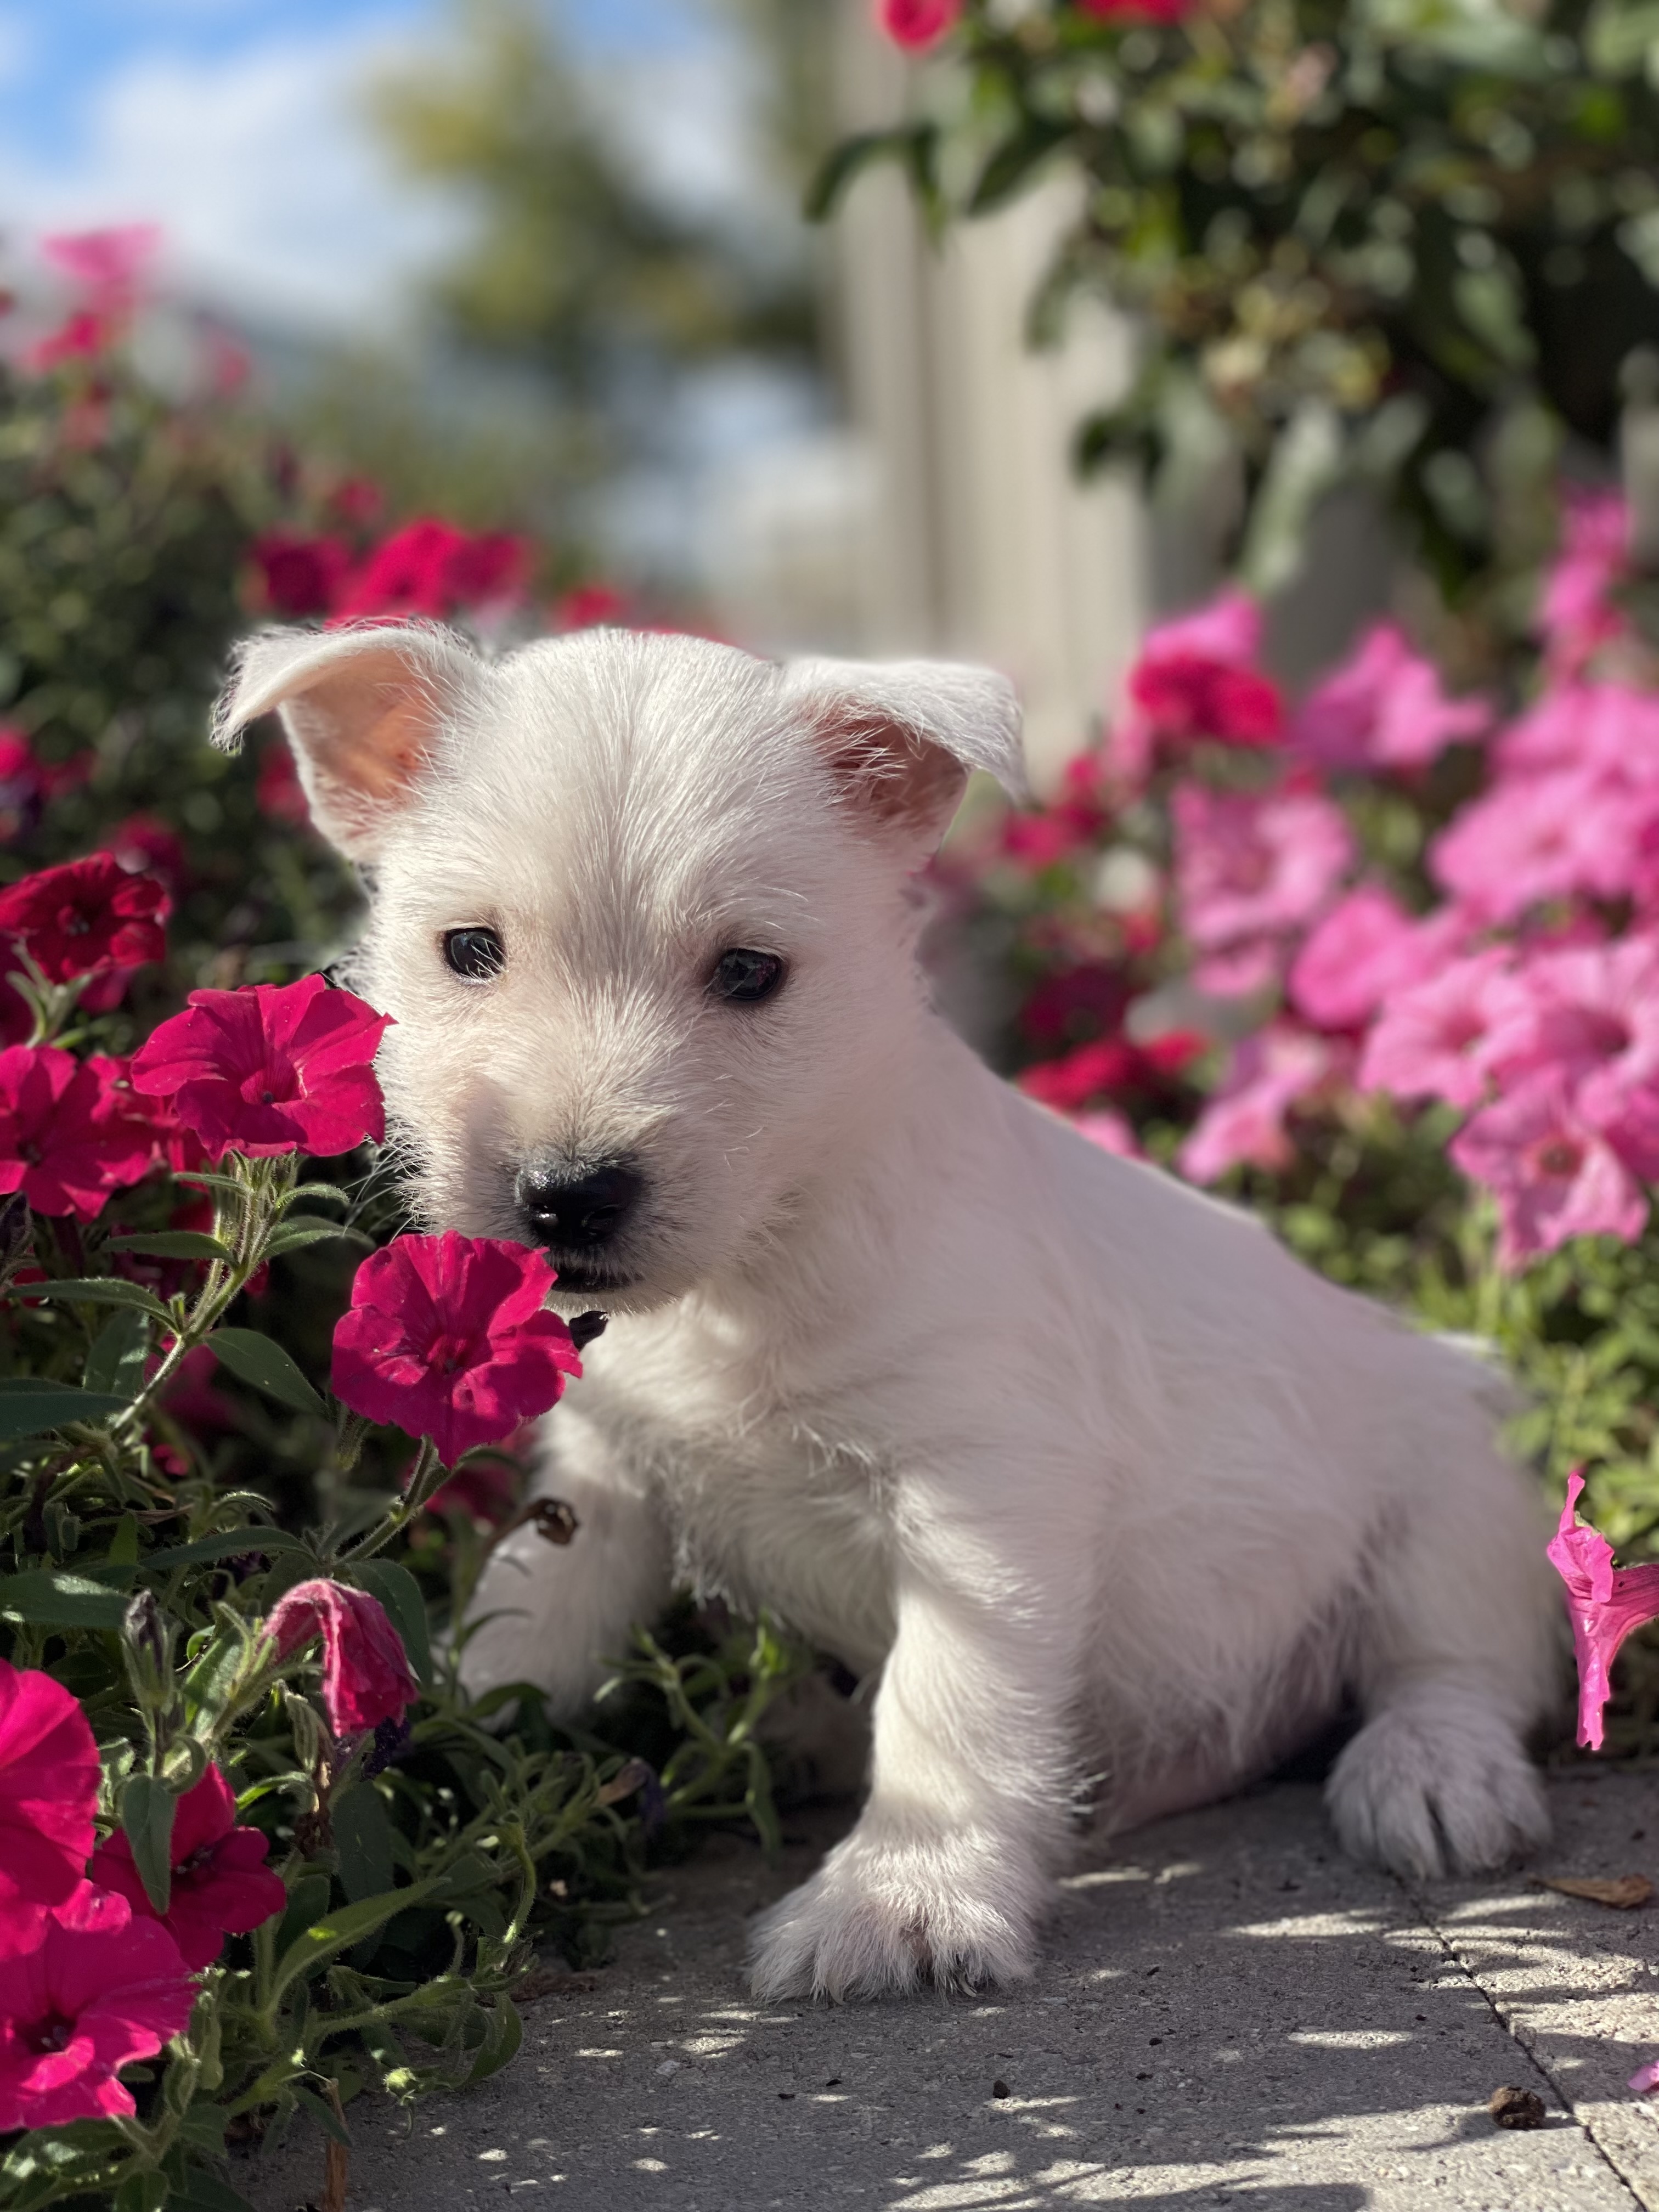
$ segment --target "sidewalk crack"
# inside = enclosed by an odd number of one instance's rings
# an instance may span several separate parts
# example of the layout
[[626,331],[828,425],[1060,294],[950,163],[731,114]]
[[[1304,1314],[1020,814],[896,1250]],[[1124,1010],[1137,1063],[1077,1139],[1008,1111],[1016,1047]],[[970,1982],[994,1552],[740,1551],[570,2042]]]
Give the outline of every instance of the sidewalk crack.
[[1431,1936],[1446,1960],[1484,2002],[1493,2019],[1541,2083],[1557,2106],[1571,2121],[1587,2143],[1632,2200],[1648,2212],[1656,2210],[1638,2184],[1601,2140],[1589,2117],[1579,2109],[1568,2088],[1540,2053],[1526,2025],[1512,2017],[1499,1998],[1488,1989],[1452,1936],[1438,1920],[1428,1899],[1400,1875],[1390,1875],[1421,1926]]

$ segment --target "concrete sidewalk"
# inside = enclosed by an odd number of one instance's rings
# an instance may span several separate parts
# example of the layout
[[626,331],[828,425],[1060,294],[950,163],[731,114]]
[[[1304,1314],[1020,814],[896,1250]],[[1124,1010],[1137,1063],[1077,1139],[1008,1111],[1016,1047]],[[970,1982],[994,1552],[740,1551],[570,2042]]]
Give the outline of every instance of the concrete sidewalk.
[[[1285,1785],[1139,1832],[1068,1881],[1035,1984],[1018,1995],[837,2008],[754,2007],[739,1977],[746,1917],[808,1870],[830,1828],[769,1872],[753,1847],[727,1838],[667,1880],[653,1917],[622,1934],[616,1963],[530,2005],[525,2049],[508,2072],[471,2095],[422,2105],[410,2129],[386,2106],[354,2106],[350,2212],[460,2212],[516,2203],[571,2212],[805,2212],[851,2206],[896,2212],[1110,2204],[1298,2212],[1462,2206],[1514,2212],[1659,2206],[1659,2111],[1624,2088],[1636,2064],[1659,2051],[1659,1906],[1620,1912],[1537,1888],[1523,1874],[1413,1893],[1335,1854],[1313,1788]],[[1558,1840],[1536,1873],[1601,1875],[1659,1870],[1659,1778],[1579,1768],[1553,1781]],[[321,2196],[319,2138],[301,2133],[236,2177],[263,2212],[288,2212]],[[1497,2129],[1486,2103],[1505,2083],[1538,2091],[1548,2123],[1533,2133]]]

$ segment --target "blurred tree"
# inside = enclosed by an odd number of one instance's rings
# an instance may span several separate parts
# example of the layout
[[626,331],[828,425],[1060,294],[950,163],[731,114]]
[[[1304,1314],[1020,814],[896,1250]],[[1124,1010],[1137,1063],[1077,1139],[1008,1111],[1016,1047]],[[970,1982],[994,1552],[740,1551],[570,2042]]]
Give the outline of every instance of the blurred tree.
[[805,361],[812,349],[811,295],[802,270],[719,222],[670,206],[638,176],[602,122],[592,90],[564,49],[553,19],[535,0],[456,0],[453,44],[437,69],[429,57],[384,76],[373,93],[374,112],[392,144],[414,176],[459,189],[477,211],[474,236],[434,283],[433,299],[447,331],[466,346],[540,371],[573,410],[601,419],[657,378],[661,368],[742,349]]

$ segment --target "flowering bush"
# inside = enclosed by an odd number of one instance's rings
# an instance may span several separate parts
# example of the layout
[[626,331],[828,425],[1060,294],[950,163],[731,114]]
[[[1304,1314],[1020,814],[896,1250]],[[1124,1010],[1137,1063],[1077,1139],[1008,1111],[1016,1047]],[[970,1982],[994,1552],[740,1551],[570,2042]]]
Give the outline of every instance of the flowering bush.
[[[1041,811],[970,824],[945,856],[941,886],[969,927],[1010,969],[1017,1006],[1001,1048],[1023,1087],[1114,1151],[1136,1151],[1265,1207],[1297,1249],[1340,1279],[1400,1299],[1432,1322],[1495,1338],[1534,1396],[1520,1431],[1559,1483],[1584,1462],[1596,1522],[1626,1545],[1659,1531],[1659,1281],[1650,1218],[1659,1158],[1659,665],[1620,592],[1627,516],[1607,495],[1571,507],[1572,526],[1539,596],[1534,663],[1510,696],[1457,694],[1395,623],[1379,623],[1300,699],[1284,696],[1259,666],[1259,612],[1238,592],[1151,632],[1110,726]],[[1638,1710],[1614,1723],[1620,1741],[1647,1733],[1659,1684],[1637,1653]]]
[[[180,408],[145,390],[120,351],[139,301],[143,236],[102,234],[53,247],[82,296],[64,324],[0,368],[0,2209],[19,2212],[64,2201],[233,2208],[227,2155],[298,2115],[344,2145],[352,2098],[372,2083],[400,2100],[483,2077],[511,2057],[520,2033],[511,1996],[538,1939],[592,1958],[634,1900],[649,1839],[701,1819],[748,1818],[777,1838],[755,1721],[802,1662],[770,1632],[683,1619],[669,1650],[643,1636],[603,1715],[580,1740],[556,1733],[524,1685],[476,1707],[458,1685],[456,1628],[488,1546],[517,1516],[556,1542],[582,1541],[568,1507],[520,1507],[522,1427],[580,1379],[572,1333],[544,1305],[551,1268],[517,1245],[401,1235],[374,1060],[386,1018],[315,972],[351,911],[347,876],[304,828],[305,806],[280,742],[234,763],[202,742],[229,641],[259,611],[331,618],[404,611],[528,625],[540,561],[521,540],[426,520],[386,530],[366,489],[308,472],[224,395]],[[557,622],[614,615],[601,593]]]

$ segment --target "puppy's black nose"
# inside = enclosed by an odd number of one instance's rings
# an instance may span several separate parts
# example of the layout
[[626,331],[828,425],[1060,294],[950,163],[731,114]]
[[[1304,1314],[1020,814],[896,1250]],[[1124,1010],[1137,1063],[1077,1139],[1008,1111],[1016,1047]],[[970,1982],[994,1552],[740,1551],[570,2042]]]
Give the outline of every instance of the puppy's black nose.
[[546,1170],[521,1172],[515,1194],[521,1212],[543,1243],[563,1251],[596,1249],[613,1241],[631,1215],[644,1188],[644,1177],[626,1164],[611,1162],[579,1175],[563,1176]]

